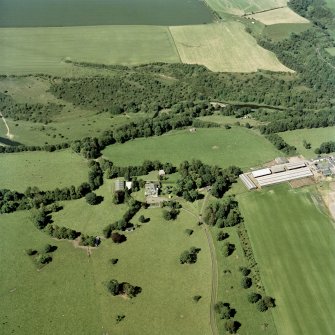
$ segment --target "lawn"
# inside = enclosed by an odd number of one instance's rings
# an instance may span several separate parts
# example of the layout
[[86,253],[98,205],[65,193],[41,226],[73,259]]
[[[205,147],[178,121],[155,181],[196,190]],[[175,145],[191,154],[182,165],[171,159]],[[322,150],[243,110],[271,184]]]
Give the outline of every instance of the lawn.
[[266,10],[283,6],[287,5],[287,0],[256,0],[258,1],[250,0],[206,0],[210,7],[211,7],[220,14],[230,13],[232,14],[239,15]]
[[259,265],[263,282],[268,294],[275,297],[277,306],[273,311],[276,327],[279,335],[295,335],[299,334],[310,335],[318,334],[329,335],[334,333],[335,325],[333,314],[335,307],[335,292],[333,288],[333,279],[335,275],[334,259],[335,253],[335,240],[334,229],[330,217],[324,213],[322,208],[316,207],[317,202],[314,187],[301,189],[291,189],[286,185],[280,185],[273,188],[268,188],[260,192],[249,192],[238,196],[239,202],[252,243],[256,259]]
[[[311,158],[316,156],[314,150],[320,146],[324,142],[331,141],[335,139],[335,127],[325,127],[327,128],[322,128],[304,129],[284,132],[279,134],[287,143],[296,147],[299,153],[303,155],[307,158]],[[311,143],[311,149],[305,149],[303,145],[303,140],[305,140],[309,143]]]
[[29,152],[19,153],[1,154],[0,159],[0,182],[1,188],[5,188],[18,191],[25,191],[28,186],[36,186],[43,190],[51,190],[57,188],[67,187],[73,185],[78,186],[83,182],[87,182],[88,178],[88,169],[86,161],[79,155],[72,153],[70,149],[54,152]]
[[280,62],[275,55],[275,54],[259,46],[254,38],[246,32],[243,24],[236,22],[226,22],[224,23],[217,23],[205,25],[170,27],[171,32],[182,62],[192,64],[200,64],[205,66],[212,71],[227,72],[253,72],[261,69],[275,71],[291,71]]
[[122,144],[117,144],[107,147],[103,152],[103,156],[112,161],[117,165],[124,166],[140,164],[145,160],[160,160],[162,163],[168,161],[176,165],[185,160],[199,159],[208,164],[224,167],[231,165],[236,165],[244,168],[259,165],[280,155],[280,152],[275,149],[265,138],[253,131],[240,127],[234,127],[228,130],[220,128],[198,129],[193,134],[187,130],[177,131],[159,137],[145,138],[138,139]]
[[[74,248],[70,242],[53,240],[38,230],[29,222],[27,212],[21,212],[3,216],[0,225],[0,234],[7,237],[1,245],[0,266],[7,269],[0,274],[1,291],[0,312],[0,334],[47,334],[126,334],[132,335],[145,334],[157,334],[175,335],[184,334],[207,335],[211,334],[209,324],[209,311],[211,279],[210,257],[206,237],[202,229],[189,214],[184,213],[174,222],[162,221],[161,209],[147,209],[137,215],[143,214],[152,220],[135,231],[127,234],[127,242],[117,246],[110,241],[103,241],[100,247],[93,251],[89,258],[85,250]],[[38,271],[23,251],[28,248],[41,248],[46,242],[58,246],[54,254],[52,263]],[[142,287],[142,293],[136,298],[129,300],[109,295],[104,284],[112,278]],[[178,260],[180,253],[192,246],[201,248],[197,263],[193,265],[180,265]],[[117,325],[115,319],[118,314],[124,314],[126,319]],[[194,234],[189,237],[183,232],[187,228],[194,228]],[[196,304],[191,298],[195,295],[201,295],[202,299]],[[112,266],[109,262],[111,258],[119,258],[118,264]],[[34,308],[26,308],[32,304]]]
[[269,11],[253,14],[248,15],[247,17],[250,18],[257,20],[261,22],[266,25],[281,24],[295,23],[300,24],[305,23],[309,23],[309,21],[305,18],[299,15],[289,8],[287,7],[283,7],[285,8],[280,8]]
[[111,64],[136,64],[156,62],[180,62],[179,56],[168,28],[160,26],[94,26],[90,27],[58,27],[36,28],[0,28],[0,54],[2,61],[0,67],[0,73],[8,74],[47,73],[66,75],[71,75],[73,69],[72,65],[65,62],[67,60],[96,63]]

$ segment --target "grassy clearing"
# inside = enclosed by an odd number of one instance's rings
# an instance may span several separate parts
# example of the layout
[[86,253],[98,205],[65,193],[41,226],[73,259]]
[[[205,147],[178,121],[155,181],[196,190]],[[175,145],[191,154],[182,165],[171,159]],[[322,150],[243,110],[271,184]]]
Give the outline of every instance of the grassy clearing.
[[[0,226],[0,234],[7,237],[0,247],[1,251],[0,262],[2,268],[7,268],[0,275],[1,288],[0,315],[1,319],[0,332],[5,335],[13,332],[17,334],[47,333],[60,334],[97,334],[106,333],[135,335],[139,334],[168,335],[186,334],[207,335],[211,334],[209,324],[209,312],[211,279],[210,258],[206,238],[202,228],[198,227],[190,215],[182,213],[176,222],[166,222],[161,219],[161,209],[145,210],[139,213],[151,218],[150,222],[131,233],[127,234],[128,239],[124,244],[116,245],[109,241],[103,241],[100,247],[92,252],[89,258],[85,250],[74,248],[70,242],[53,240],[46,235],[36,230],[28,220],[28,213],[22,212],[3,216]],[[142,293],[131,301],[111,296],[106,292],[105,283],[112,278],[138,285],[142,288]],[[56,244],[58,248],[51,263],[38,272],[24,251],[28,248],[41,248],[45,243]],[[201,248],[196,265],[181,266],[178,260],[181,252],[194,245]],[[126,319],[117,325],[114,319],[118,314],[126,314]],[[189,237],[183,232],[187,228],[194,228],[194,234]],[[118,265],[112,266],[109,262],[111,258],[119,258]],[[196,305],[191,298],[201,294],[202,298]],[[33,300],[34,308],[26,308]]]
[[214,115],[211,115],[207,116],[199,117],[200,120],[212,122],[217,123],[221,125],[226,125],[226,124],[230,125],[234,125],[238,122],[243,126],[248,123],[252,126],[256,126],[262,123],[252,118],[243,119],[245,118],[236,118],[232,116],[226,116],[218,114]]
[[333,288],[333,280],[335,271],[333,259],[335,255],[335,239],[334,230],[330,218],[317,208],[312,200],[315,188],[291,189],[286,185],[282,185],[259,192],[251,192],[240,195],[238,199],[253,246],[254,252],[261,271],[262,278],[268,294],[275,296],[277,307],[272,311],[277,329],[279,335],[291,335],[302,334],[306,335],[319,334],[327,335],[333,334],[335,325],[332,313],[335,307],[335,296]]
[[295,23],[300,24],[305,23],[309,23],[309,21],[305,18],[299,15],[289,8],[287,7],[283,7],[285,8],[280,8],[265,12],[248,15],[247,17],[250,18],[257,20],[266,25],[281,24]]
[[77,186],[83,182],[87,181],[88,169],[86,161],[80,156],[72,153],[69,149],[50,153],[46,152],[29,152],[21,153],[1,154],[0,165],[1,174],[0,181],[1,188],[6,188],[19,191],[25,191],[28,186],[36,186],[43,190],[49,190],[73,185]]
[[292,33],[294,33],[298,34],[310,28],[311,24],[310,23],[304,24],[298,23],[300,24],[293,24],[287,23],[289,24],[273,24],[264,27],[263,34],[275,41],[280,41],[284,39],[289,37]]
[[335,47],[331,47],[333,48],[327,48],[326,50],[331,56],[335,56]]
[[68,59],[75,61],[109,64],[136,64],[156,62],[180,62],[178,55],[168,28],[159,26],[94,26],[90,27],[28,28],[0,28],[0,53],[2,61],[0,67],[0,73],[10,74],[43,73],[50,73],[70,75],[73,67],[64,62]]
[[253,72],[262,69],[276,71],[291,71],[286,67],[280,63],[275,54],[268,51],[259,46],[254,38],[245,31],[245,27],[241,23],[235,22],[226,22],[226,23],[192,26],[170,27],[171,32],[179,53],[182,63],[201,64],[213,71],[230,72]]
[[[304,129],[284,132],[279,134],[285,141],[291,145],[295,146],[300,154],[304,155],[306,158],[310,158],[315,157],[314,150],[319,147],[321,143],[329,141],[334,140],[335,136],[335,127],[328,127],[326,128]],[[303,139],[312,144],[311,145],[311,149],[305,149],[303,145]]]
[[287,4],[287,0],[256,0],[258,1],[250,0],[206,0],[210,7],[211,7],[220,14],[230,13],[236,15],[241,15],[253,12],[256,12],[284,6]]
[[235,127],[228,130],[219,128],[199,129],[194,133],[191,133],[187,130],[178,131],[158,137],[136,139],[136,140],[122,144],[111,145],[103,151],[103,156],[112,161],[117,165],[124,166],[140,164],[146,159],[159,160],[163,162],[168,161],[177,165],[186,160],[199,159],[208,164],[226,167],[233,164],[244,168],[261,164],[272,159],[280,154],[265,138],[250,130],[240,127]]

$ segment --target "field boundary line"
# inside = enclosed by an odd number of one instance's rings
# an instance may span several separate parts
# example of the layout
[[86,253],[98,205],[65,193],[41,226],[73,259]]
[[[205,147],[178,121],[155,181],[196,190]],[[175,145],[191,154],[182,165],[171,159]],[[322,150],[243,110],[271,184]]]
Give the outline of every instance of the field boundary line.
[[278,9],[287,8],[289,7],[287,6],[279,6],[281,7],[277,7],[273,8],[260,11],[250,13],[246,13],[243,15],[242,16],[242,17],[249,16],[261,13],[273,11]]
[[179,52],[179,50],[175,41],[174,36],[173,38],[173,33],[171,31],[170,26],[166,27],[168,28],[168,31],[170,36],[172,40],[172,42],[176,50],[178,57],[180,61],[180,63],[184,64],[184,62],[182,60],[181,56]]

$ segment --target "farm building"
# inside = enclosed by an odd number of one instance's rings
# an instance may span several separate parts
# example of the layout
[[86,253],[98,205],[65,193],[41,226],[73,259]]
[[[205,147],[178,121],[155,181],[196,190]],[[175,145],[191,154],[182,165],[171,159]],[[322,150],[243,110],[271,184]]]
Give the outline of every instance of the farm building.
[[160,171],[159,169],[158,175],[161,176],[165,176],[166,173],[165,172],[162,168]]
[[307,167],[302,167],[304,168],[293,169],[295,170],[290,170],[273,174],[264,176],[257,178],[257,182],[261,187],[271,185],[288,181],[298,179],[309,177],[313,176],[313,174],[309,168]]
[[277,173],[286,171],[285,170],[285,166],[283,165],[275,165],[270,168],[272,172],[273,173]]
[[255,178],[256,178],[267,175],[271,174],[271,170],[269,168],[266,168],[258,170],[252,172],[252,176]]
[[289,170],[297,169],[302,168],[306,166],[306,163],[304,162],[298,162],[294,163],[289,163],[285,165],[286,169]]
[[116,180],[115,183],[115,191],[121,191],[125,190],[125,181],[120,180]]
[[156,197],[158,197],[159,191],[159,186],[157,182],[147,182],[145,185],[145,196]]
[[256,189],[256,185],[253,182],[248,176],[249,175],[244,174],[240,174],[242,175],[239,175],[239,177],[248,190],[251,190]]
[[283,164],[288,163],[288,159],[284,157],[277,157],[276,159],[275,157],[275,162],[278,164]]
[[125,185],[128,190],[131,190],[132,186],[133,183],[131,181],[127,181],[126,180]]

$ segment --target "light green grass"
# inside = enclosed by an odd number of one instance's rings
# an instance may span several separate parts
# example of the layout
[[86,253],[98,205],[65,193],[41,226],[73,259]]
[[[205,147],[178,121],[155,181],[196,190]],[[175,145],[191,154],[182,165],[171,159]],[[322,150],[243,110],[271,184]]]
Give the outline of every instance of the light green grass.
[[261,192],[251,192],[238,196],[239,202],[252,243],[255,255],[267,293],[275,298],[277,307],[273,309],[273,313],[278,335],[312,335],[316,334],[329,335],[334,334],[335,324],[332,313],[335,308],[335,295],[333,279],[335,275],[334,259],[335,253],[335,241],[334,228],[329,217],[322,212],[312,201],[314,188],[296,189],[291,189],[286,185],[282,185],[272,188],[268,188]]
[[327,48],[326,50],[331,56],[335,56],[335,47],[330,47],[332,48]]
[[117,165],[124,166],[140,164],[145,160],[159,160],[163,162],[169,161],[177,165],[186,160],[199,159],[208,164],[226,167],[233,164],[244,168],[257,165],[269,161],[280,154],[265,138],[251,130],[240,127],[236,127],[228,130],[219,128],[198,129],[193,134],[187,130],[183,130],[157,137],[137,139],[123,144],[117,144],[107,147],[103,152],[103,156],[112,161]]
[[71,152],[69,149],[50,153],[46,152],[27,152],[21,153],[1,154],[0,159],[0,182],[1,188],[6,188],[19,191],[25,191],[28,186],[36,186],[43,190],[51,190],[57,188],[67,187],[73,185],[78,186],[83,182],[87,182],[88,178],[88,167],[86,161],[80,156]]
[[[211,279],[210,258],[206,237],[204,233],[189,214],[182,213],[176,222],[163,222],[161,209],[150,209],[139,213],[151,218],[150,222],[133,232],[127,234],[127,241],[120,245],[113,244],[110,240],[106,241],[88,257],[86,250],[73,248],[71,242],[54,240],[38,230],[28,220],[28,213],[22,212],[3,216],[0,225],[0,234],[6,237],[0,248],[0,263],[2,270],[0,276],[1,289],[0,312],[1,321],[0,334],[55,334],[124,334],[177,335],[181,334],[210,335],[209,312]],[[56,244],[58,248],[51,263],[38,272],[27,255],[23,254],[26,248],[39,248],[46,243]],[[142,288],[142,293],[136,298],[129,300],[109,295],[104,284],[112,278],[122,281],[127,281]],[[200,248],[197,264],[181,266],[178,260],[181,252],[193,245]],[[120,324],[116,324],[115,317],[119,314],[127,316]],[[183,232],[187,228],[194,228],[194,234],[189,237]],[[202,299],[196,305],[191,298],[195,295],[201,295]],[[112,266],[109,262],[111,258],[119,258],[118,265]]]
[[0,52],[1,58],[0,73],[12,73],[16,74],[27,73],[57,73],[65,75],[71,75],[72,66],[64,61],[68,59],[74,61],[109,64],[137,64],[155,62],[179,62],[179,58],[168,28],[159,26],[93,26],[87,27],[31,28],[0,28]]
[[278,60],[275,54],[259,46],[254,38],[245,31],[245,26],[238,22],[226,22],[224,23],[217,23],[205,25],[170,27],[171,32],[179,53],[181,59],[183,63],[196,64],[201,64],[213,71],[226,72],[253,72],[262,69],[274,71],[291,71]]
[[262,123],[252,118],[236,118],[233,116],[228,116],[217,114],[214,115],[211,115],[207,116],[199,117],[200,120],[212,122],[217,123],[221,125],[235,125],[238,121],[241,125],[245,126],[248,122],[251,126],[256,126]]
[[250,0],[206,0],[210,7],[211,7],[220,14],[230,13],[237,15],[242,15],[248,13],[260,11],[267,10],[278,7],[284,6],[287,4],[287,0],[256,0],[258,1]]
[[[316,156],[314,150],[320,146],[324,142],[331,141],[335,141],[335,127],[325,127],[327,128],[322,128],[304,129],[284,132],[279,134],[287,143],[296,147],[299,153],[303,155],[307,158],[311,158]],[[311,149],[305,149],[303,145],[303,140],[305,140],[309,143],[311,143]]]

